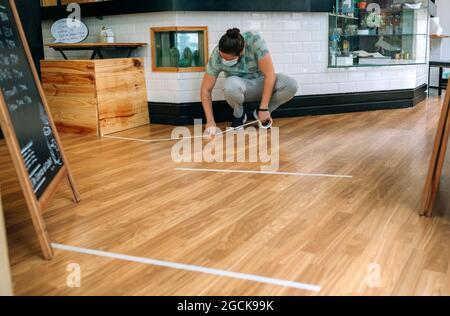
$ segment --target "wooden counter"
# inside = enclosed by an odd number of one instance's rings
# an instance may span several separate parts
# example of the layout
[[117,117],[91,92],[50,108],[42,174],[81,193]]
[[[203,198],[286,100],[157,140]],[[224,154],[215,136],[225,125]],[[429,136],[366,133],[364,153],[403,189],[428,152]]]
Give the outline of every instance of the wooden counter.
[[149,123],[147,96],[143,58],[127,58],[125,59],[78,60],[69,60],[41,61],[41,68],[43,85],[54,120],[58,131],[95,134],[100,136],[147,124]]

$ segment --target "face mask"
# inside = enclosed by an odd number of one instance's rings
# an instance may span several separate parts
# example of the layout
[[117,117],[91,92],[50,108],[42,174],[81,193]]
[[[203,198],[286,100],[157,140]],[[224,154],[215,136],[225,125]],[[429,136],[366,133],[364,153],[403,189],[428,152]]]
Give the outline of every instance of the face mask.
[[239,58],[237,58],[233,60],[226,60],[222,58],[222,64],[225,66],[232,67],[236,65],[239,61]]

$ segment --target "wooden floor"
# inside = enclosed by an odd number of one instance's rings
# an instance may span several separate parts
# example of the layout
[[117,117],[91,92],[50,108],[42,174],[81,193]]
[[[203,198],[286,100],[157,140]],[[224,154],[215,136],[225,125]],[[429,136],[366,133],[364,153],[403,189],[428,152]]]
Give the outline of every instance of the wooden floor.
[[[15,294],[24,295],[373,295],[450,295],[450,166],[446,166],[434,218],[419,217],[417,208],[421,197],[441,105],[439,99],[433,98],[411,109],[383,111],[275,120],[280,129],[280,171],[324,173],[351,175],[352,179],[250,174],[199,173],[173,170],[178,167],[258,170],[257,163],[174,163],[170,157],[172,142],[151,143],[114,139],[100,139],[89,136],[61,135],[83,201],[78,205],[72,204],[68,187],[63,186],[44,214],[52,240],[61,244],[287,280],[322,286],[319,293],[287,287],[217,276],[58,250],[54,261],[48,262],[41,259],[31,223],[3,141],[0,147],[0,178],[6,217]],[[170,137],[171,127],[153,125],[122,132],[118,136],[152,139]],[[75,262],[81,266],[81,288],[71,288],[66,285],[67,265]],[[380,271],[380,284],[369,282]]]

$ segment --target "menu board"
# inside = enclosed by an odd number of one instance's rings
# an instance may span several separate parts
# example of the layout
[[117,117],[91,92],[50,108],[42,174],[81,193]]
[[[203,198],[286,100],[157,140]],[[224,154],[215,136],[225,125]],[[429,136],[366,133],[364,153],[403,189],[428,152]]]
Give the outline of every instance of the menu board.
[[54,136],[54,132],[51,127],[48,116],[42,101],[29,60],[19,33],[17,24],[13,14],[9,0],[0,0],[0,86],[5,105],[9,114],[15,136],[20,147],[21,154],[36,198],[40,198],[64,164],[58,143]]

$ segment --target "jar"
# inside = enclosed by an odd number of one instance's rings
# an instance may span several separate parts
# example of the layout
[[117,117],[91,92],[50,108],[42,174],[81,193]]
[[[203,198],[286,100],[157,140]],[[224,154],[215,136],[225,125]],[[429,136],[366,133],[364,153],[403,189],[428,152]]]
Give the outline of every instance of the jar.
[[102,27],[102,28],[99,35],[99,41],[102,43],[114,43],[115,41],[115,37],[114,33],[111,28]]
[[358,26],[356,25],[348,25],[345,31],[347,36],[348,35],[353,36],[358,34]]

